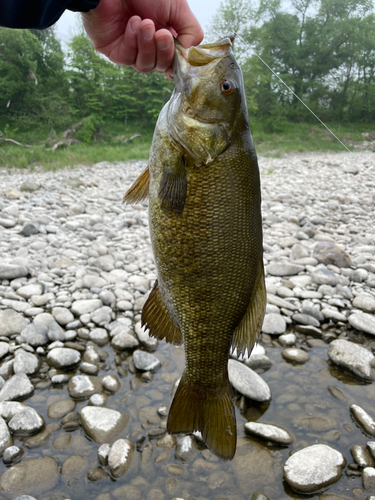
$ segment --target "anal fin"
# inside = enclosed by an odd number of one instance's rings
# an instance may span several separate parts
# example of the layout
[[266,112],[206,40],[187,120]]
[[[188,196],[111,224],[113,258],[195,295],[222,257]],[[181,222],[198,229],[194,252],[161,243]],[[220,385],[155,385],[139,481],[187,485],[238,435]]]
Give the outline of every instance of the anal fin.
[[124,195],[123,199],[123,203],[134,204],[138,203],[146,199],[149,193],[149,167],[147,166],[146,168],[127,191]]
[[173,322],[161,296],[158,286],[157,280],[143,308],[142,313],[142,326],[145,326],[149,331],[150,335],[160,340],[164,339],[168,342],[179,346],[182,342],[182,335],[178,326]]
[[237,349],[237,355],[247,355],[249,357],[261,330],[263,322],[266,306],[266,291],[263,266],[262,267],[252,299],[249,304],[245,314],[240,323],[235,330],[232,342],[232,349]]
[[162,209],[168,212],[174,212],[179,216],[183,211],[187,194],[187,181],[184,158],[181,154],[177,163],[178,164],[172,166],[166,163],[164,167],[158,194],[161,201],[161,205]]

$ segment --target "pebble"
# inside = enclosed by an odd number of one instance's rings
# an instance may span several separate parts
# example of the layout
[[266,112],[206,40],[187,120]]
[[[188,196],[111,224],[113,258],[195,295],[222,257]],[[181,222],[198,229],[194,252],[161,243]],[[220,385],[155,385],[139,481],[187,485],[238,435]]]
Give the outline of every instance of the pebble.
[[39,431],[44,427],[44,419],[36,411],[36,410],[30,407],[27,407],[17,412],[8,423],[9,428],[13,434],[25,436],[34,434]]
[[361,470],[367,467],[375,467],[375,464],[371,454],[365,445],[353,445],[350,449],[351,455],[352,453],[353,460],[359,467]]
[[112,393],[114,393],[118,391],[121,387],[121,385],[120,381],[117,376],[111,375],[106,375],[102,380],[103,388]]
[[147,371],[155,371],[161,367],[161,363],[159,359],[155,355],[139,350],[135,350],[133,353],[133,361],[135,366],[138,370]]
[[250,399],[260,402],[266,402],[271,400],[271,392],[267,383],[255,372],[244,364],[231,358],[228,362],[228,371],[230,383],[239,392]]
[[245,425],[245,429],[246,433],[256,436],[271,442],[286,446],[292,444],[294,441],[294,437],[285,429],[279,426],[275,425],[268,424],[256,422],[247,422]]
[[63,417],[70,412],[72,412],[75,408],[76,404],[73,400],[69,399],[65,399],[54,402],[48,408],[47,413],[48,417],[52,419],[59,419]]
[[129,420],[128,416],[118,411],[100,407],[92,406],[83,407],[80,413],[82,426],[87,435],[97,443],[99,444],[103,444],[107,442],[111,442],[119,436],[127,424]]
[[320,444],[316,444],[295,452],[292,456],[290,456],[283,467],[285,479],[292,489],[300,493],[312,493],[320,490],[338,481],[342,475],[342,471],[346,464],[344,456],[338,451],[326,445]]
[[279,314],[269,313],[265,315],[262,327],[262,332],[267,334],[276,335],[283,334],[286,330],[286,322],[283,316]]
[[79,364],[81,360],[81,354],[76,350],[62,347],[58,347],[49,351],[46,360],[49,365],[55,368],[65,370],[71,369]]
[[37,356],[33,354],[26,352],[22,349],[18,349],[15,354],[13,365],[14,374],[23,373],[27,375],[32,375],[38,372],[41,365],[41,362]]
[[110,472],[113,477],[117,479],[121,477],[125,474],[129,467],[134,453],[134,444],[130,440],[126,439],[120,439],[115,441],[110,450],[108,458],[108,464]]
[[30,396],[34,391],[34,387],[25,373],[19,373],[14,375],[8,380],[5,383],[0,391],[0,402],[5,401],[9,401],[26,398]]
[[301,349],[297,348],[286,348],[282,350],[281,354],[286,360],[291,361],[297,363],[306,363],[310,358],[309,354],[305,351]]
[[4,453],[3,454],[3,460],[4,464],[8,465],[17,463],[21,458],[23,454],[23,450],[17,446],[13,445],[5,449]]
[[37,497],[53,489],[57,484],[59,480],[59,466],[57,461],[51,457],[45,457],[30,460],[26,460],[12,466],[5,471],[0,478],[0,491],[6,491],[8,495],[21,494],[26,492]]
[[375,335],[375,319],[372,314],[364,313],[354,313],[349,316],[348,320],[351,326],[356,329],[363,332],[367,333],[371,335]]
[[375,437],[375,421],[373,417],[368,414],[365,410],[358,405],[352,404],[350,407],[350,411],[354,418],[358,423],[363,430],[368,434]]
[[10,448],[13,444],[13,440],[8,428],[8,427],[4,419],[0,417],[0,457],[3,456],[5,450]]
[[[83,375],[76,375],[69,379],[68,390],[69,394],[72,398],[79,399],[85,399],[89,397],[93,394],[101,391],[102,387],[101,379],[99,377]],[[1,397],[1,391],[0,394]]]
[[369,350],[359,345],[344,339],[337,339],[330,343],[327,352],[329,359],[335,364],[340,367],[350,371],[355,376],[365,380],[375,380],[375,368],[372,367],[374,356]]

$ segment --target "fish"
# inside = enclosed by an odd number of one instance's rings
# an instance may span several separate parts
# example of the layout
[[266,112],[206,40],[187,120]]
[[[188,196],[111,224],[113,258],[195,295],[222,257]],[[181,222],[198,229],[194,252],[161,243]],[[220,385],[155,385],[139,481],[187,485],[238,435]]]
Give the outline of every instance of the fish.
[[228,358],[235,348],[238,355],[249,356],[260,332],[265,311],[266,297],[263,262],[260,178],[255,149],[250,130],[242,73],[233,53],[234,37],[230,36],[213,43],[203,44],[186,49],[176,39],[173,65],[174,91],[161,112],[156,124],[147,167],[124,195],[125,203],[138,203],[149,198],[149,226],[157,274],[157,280],[143,307],[142,324],[152,337],[178,345],[185,343],[185,367],[169,410],[167,429],[170,434],[185,434],[200,432],[203,440],[210,451],[223,460],[232,460],[236,449],[236,423],[232,389],[228,378]]

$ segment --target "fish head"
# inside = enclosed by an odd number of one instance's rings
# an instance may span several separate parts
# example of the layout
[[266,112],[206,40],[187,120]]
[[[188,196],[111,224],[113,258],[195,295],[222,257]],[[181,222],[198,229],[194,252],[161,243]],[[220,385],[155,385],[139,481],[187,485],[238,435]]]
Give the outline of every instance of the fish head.
[[168,125],[170,134],[194,160],[198,164],[209,164],[229,146],[240,123],[247,125],[247,112],[242,73],[231,50],[234,37],[228,37],[213,43],[185,49],[179,41],[175,39],[175,54],[173,68],[175,88],[168,106]]

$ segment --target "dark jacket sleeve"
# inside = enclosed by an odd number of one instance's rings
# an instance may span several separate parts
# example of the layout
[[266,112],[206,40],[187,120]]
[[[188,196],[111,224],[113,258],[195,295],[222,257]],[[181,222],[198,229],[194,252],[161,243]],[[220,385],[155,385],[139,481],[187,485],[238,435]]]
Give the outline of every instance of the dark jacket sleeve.
[[98,5],[99,0],[0,0],[0,26],[12,28],[24,28],[43,29],[49,27],[57,21],[66,9],[81,12],[87,12]]

